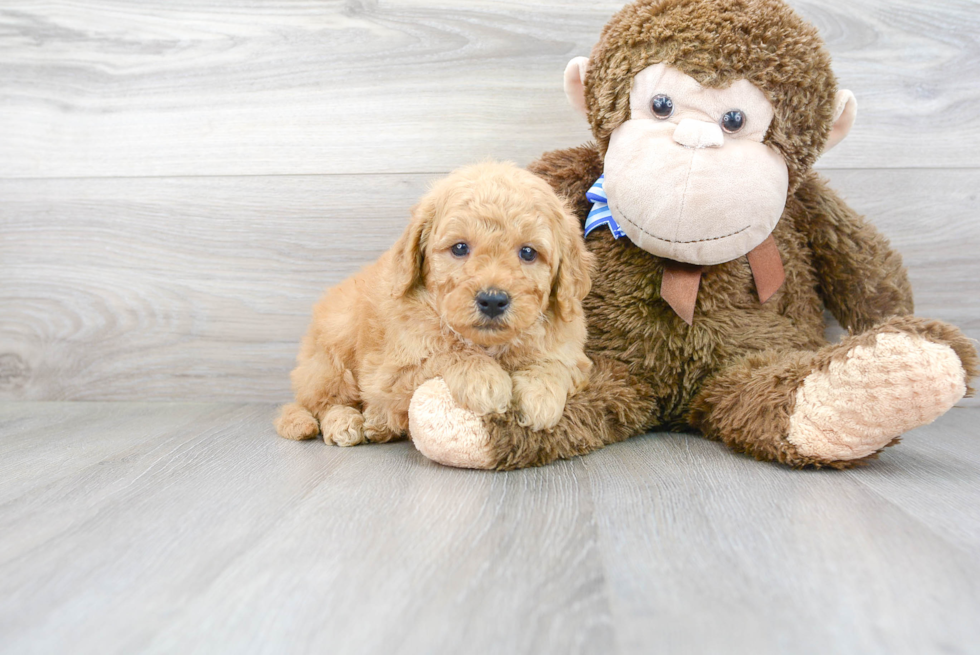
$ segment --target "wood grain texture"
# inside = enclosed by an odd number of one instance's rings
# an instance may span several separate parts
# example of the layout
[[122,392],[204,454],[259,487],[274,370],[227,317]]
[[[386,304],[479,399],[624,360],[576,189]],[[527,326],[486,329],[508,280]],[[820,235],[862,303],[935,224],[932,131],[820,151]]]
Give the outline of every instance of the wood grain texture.
[[[0,398],[27,400],[98,400],[283,401],[289,398],[288,376],[313,303],[323,290],[373,260],[393,243],[407,222],[410,208],[434,176],[365,176],[79,180],[0,180],[0,272]],[[953,321],[974,338],[980,337],[980,299],[974,290],[980,275],[979,171],[850,171],[829,171],[832,182],[857,210],[867,212],[904,255],[916,289],[919,314]]]
[[[593,489],[618,643],[624,652],[649,652],[654,639],[657,652],[870,653],[970,652],[979,637],[975,619],[980,574],[976,547],[960,548],[906,510],[907,497],[875,493],[863,481],[862,473],[800,472],[731,455],[723,445],[691,436],[651,436],[636,439],[585,458]],[[938,425],[911,432],[906,441],[925,441],[935,458],[950,466],[935,466],[926,479],[913,472],[920,455],[907,449],[890,452],[868,469],[871,484],[882,488],[882,477],[895,487],[914,484],[942,521],[969,521],[969,539],[976,540],[976,509],[948,503],[940,486],[969,469],[975,480],[978,469],[934,448],[936,442],[944,443],[951,423],[971,430],[970,456],[977,450],[974,408],[948,414]],[[978,492],[975,485],[960,492],[975,499]]]
[[381,255],[407,224],[410,207],[424,190],[426,176],[305,178],[288,176],[264,178],[199,178],[129,180],[3,182],[5,202],[0,209],[0,255],[5,283],[0,290],[0,371],[0,388],[17,398],[86,400],[131,398],[200,400],[211,396],[248,401],[286,398],[287,377],[314,301],[324,289]]
[[541,469],[496,473],[445,469],[422,458],[408,442],[343,449],[316,442],[291,442],[274,437],[269,404],[0,403],[0,558],[0,651],[14,653],[171,653],[175,652],[486,653],[878,653],[971,652],[980,637],[980,558],[978,409],[953,410],[936,424],[915,430],[868,468],[846,472],[801,472],[731,454],[723,445],[687,435],[649,435]]
[[[934,427],[915,431],[902,438],[902,458],[884,457],[872,467],[865,470],[848,472],[848,476],[858,481],[889,501],[900,505],[905,512],[913,516],[947,541],[976,556],[980,553],[980,512],[977,508],[975,495],[978,487],[977,471],[980,466],[977,445],[980,435],[975,408],[954,408],[948,415],[950,419],[940,419]],[[942,497],[942,511],[935,511],[936,496]]]
[[[0,651],[9,652],[130,653],[134,652],[371,653],[475,652],[552,653],[607,652],[612,638],[592,523],[593,509],[581,461],[516,475],[498,475],[442,468],[421,457],[408,443],[346,450],[316,442],[290,443],[273,435],[271,406],[161,406],[150,429],[145,405],[47,405],[24,404],[4,407],[0,425],[21,444],[6,453],[24,461],[38,479],[37,486],[0,504]],[[105,458],[80,467],[68,452],[76,435],[60,426],[65,414],[103,435]],[[29,431],[46,431],[52,449],[62,449],[70,476],[47,464],[35,465],[23,448]],[[91,407],[89,420],[78,420],[77,407]],[[118,443],[123,434],[137,437],[127,448]]]
[[[440,172],[488,155],[528,163],[542,151],[586,140],[586,125],[565,105],[560,76],[569,58],[588,53],[607,20],[622,2],[571,3],[560,0],[486,2],[335,0],[221,1],[203,4],[184,0],[42,2],[38,0],[11,0],[0,9],[0,177],[252,175]],[[856,92],[862,109],[851,138],[827,157],[824,166],[840,168],[979,166],[980,162],[980,40],[980,17],[975,0],[872,0],[858,3],[839,0],[797,0],[792,4],[819,27],[835,60],[840,83]]]
[[[117,453],[141,446],[153,448],[159,440],[176,430],[195,432],[199,423],[214,411],[210,405],[183,405],[177,414],[166,404],[150,404],[33,403],[28,405],[20,404],[0,404],[0,479],[4,480],[0,492],[0,504],[30,492],[40,486],[56,484],[63,478],[72,476],[84,469],[104,464]],[[124,423],[128,429],[106,429],[106,425]]]

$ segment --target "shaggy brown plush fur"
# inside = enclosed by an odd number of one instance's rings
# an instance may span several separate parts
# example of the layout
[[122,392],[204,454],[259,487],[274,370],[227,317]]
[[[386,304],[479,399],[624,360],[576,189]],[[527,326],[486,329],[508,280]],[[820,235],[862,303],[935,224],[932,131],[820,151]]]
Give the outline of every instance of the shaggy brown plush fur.
[[[844,468],[862,463],[801,455],[786,437],[801,381],[884,333],[899,332],[949,346],[960,359],[967,380],[977,375],[980,364],[973,346],[954,326],[914,318],[911,289],[900,257],[874,228],[854,212],[810,169],[822,150],[832,127],[836,86],[829,58],[816,32],[779,0],[641,0],[625,7],[607,26],[592,54],[586,85],[588,112],[597,144],[548,153],[529,167],[566,197],[583,222],[590,208],[585,193],[603,171],[603,158],[611,132],[629,118],[629,94],[634,75],[652,63],[668,62],[707,86],[722,87],[743,76],[762,89],[774,106],[775,117],[764,142],[783,154],[790,171],[790,191],[785,210],[773,234],[785,267],[786,282],[769,302],[760,304],[746,258],[704,269],[693,325],[686,325],[659,296],[665,261],[599,228],[585,242],[596,258],[592,293],[584,300],[589,331],[587,352],[595,364],[589,389],[568,403],[563,419],[551,430],[535,432],[522,428],[511,414],[485,418],[499,469],[541,465],[560,457],[579,455],[654,428],[674,430],[697,429],[741,452],[791,465]],[[833,346],[824,340],[824,306],[854,335]]]

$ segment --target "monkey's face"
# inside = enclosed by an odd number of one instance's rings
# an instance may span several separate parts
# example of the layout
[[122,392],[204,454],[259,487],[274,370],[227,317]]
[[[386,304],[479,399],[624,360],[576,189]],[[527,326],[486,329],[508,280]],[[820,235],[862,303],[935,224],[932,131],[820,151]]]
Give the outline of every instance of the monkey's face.
[[762,143],[774,115],[772,105],[761,91],[744,79],[724,89],[705,88],[691,77],[670,66],[659,64],[646,68],[635,77],[630,97],[631,117],[612,133],[604,162],[604,186],[612,216],[634,244],[655,255],[691,264],[712,265],[736,259],[762,243],[775,227],[784,210],[788,189],[788,169],[780,153]]

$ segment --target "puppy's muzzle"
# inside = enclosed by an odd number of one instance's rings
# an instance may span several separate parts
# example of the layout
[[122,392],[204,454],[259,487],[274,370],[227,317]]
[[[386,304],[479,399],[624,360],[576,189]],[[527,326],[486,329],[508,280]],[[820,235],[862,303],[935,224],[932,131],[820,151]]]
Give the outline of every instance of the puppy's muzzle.
[[510,305],[511,300],[509,295],[505,292],[498,289],[487,289],[489,290],[479,292],[475,298],[477,307],[481,314],[490,319],[494,319],[504,314]]

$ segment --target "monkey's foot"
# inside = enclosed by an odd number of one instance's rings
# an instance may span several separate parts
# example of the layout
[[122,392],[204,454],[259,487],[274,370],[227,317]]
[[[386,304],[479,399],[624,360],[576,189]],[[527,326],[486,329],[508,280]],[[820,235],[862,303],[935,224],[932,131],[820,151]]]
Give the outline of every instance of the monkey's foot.
[[905,431],[931,422],[944,413],[963,397],[966,391],[966,372],[959,357],[950,346],[930,341],[916,334],[890,332],[877,334],[873,343],[853,347],[844,357],[833,360],[825,367],[808,375],[798,390],[787,439],[803,456],[840,461],[860,459],[881,450]]
[[444,381],[440,378],[433,378],[422,385],[414,392],[409,409],[409,430],[413,443],[420,452],[428,458],[443,465],[465,468],[484,469],[494,468],[496,464],[490,449],[490,438],[481,418],[474,413],[457,405]]

